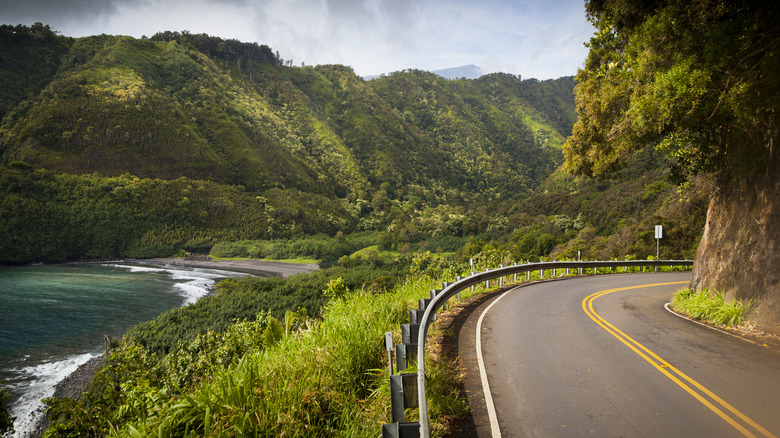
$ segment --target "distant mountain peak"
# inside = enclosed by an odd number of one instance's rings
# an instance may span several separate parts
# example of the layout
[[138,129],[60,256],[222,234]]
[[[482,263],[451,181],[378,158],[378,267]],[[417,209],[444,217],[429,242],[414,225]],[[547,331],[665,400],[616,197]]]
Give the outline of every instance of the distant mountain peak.
[[[471,64],[473,65],[467,65],[431,71],[433,73],[446,79],[477,79],[485,74],[483,69],[478,66]],[[365,80],[368,81],[382,77],[384,74],[380,75],[370,75],[361,77]]]
[[473,65],[467,65],[431,71],[435,74],[447,79],[458,79],[462,78],[469,79],[476,79],[482,76],[485,72],[479,66]]

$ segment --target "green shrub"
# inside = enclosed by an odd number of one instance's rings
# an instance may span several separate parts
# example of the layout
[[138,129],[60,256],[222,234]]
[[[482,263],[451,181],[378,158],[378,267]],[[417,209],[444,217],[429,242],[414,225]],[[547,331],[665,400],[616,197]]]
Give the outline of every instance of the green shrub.
[[747,305],[735,299],[729,302],[725,301],[723,292],[715,291],[711,294],[707,288],[697,291],[689,289],[683,289],[676,293],[673,298],[671,304],[674,310],[688,315],[693,318],[718,324],[727,325],[738,325],[743,323],[745,319],[744,313],[753,305],[753,300],[749,301]]
[[4,434],[13,430],[13,426],[15,418],[10,416],[10,405],[8,401],[9,394],[10,390],[6,387],[2,386],[4,382],[0,380],[0,435]]

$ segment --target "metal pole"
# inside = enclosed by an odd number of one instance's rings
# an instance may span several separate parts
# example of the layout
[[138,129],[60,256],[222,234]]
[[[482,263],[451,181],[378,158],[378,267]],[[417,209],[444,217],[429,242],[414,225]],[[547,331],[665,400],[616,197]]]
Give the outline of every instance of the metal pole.
[[[475,272],[474,271],[474,263],[473,259],[474,258],[470,259],[470,275],[473,276]],[[472,294],[475,292],[475,287],[473,284],[470,289]]]
[[392,353],[393,345],[392,332],[385,332],[385,339],[386,347],[388,355],[389,373],[390,376],[394,375],[393,370],[393,366]]

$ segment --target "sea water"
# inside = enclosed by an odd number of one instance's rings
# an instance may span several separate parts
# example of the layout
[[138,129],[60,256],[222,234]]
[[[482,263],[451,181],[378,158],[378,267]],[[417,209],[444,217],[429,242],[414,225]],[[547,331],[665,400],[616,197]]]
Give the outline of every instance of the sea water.
[[105,335],[117,337],[123,335],[127,329],[140,322],[152,319],[166,310],[191,303],[208,294],[215,282],[228,276],[237,277],[245,274],[206,269],[194,269],[163,265],[116,262],[99,264],[73,264],[0,268],[0,378],[11,391],[12,416],[17,418],[14,425],[17,437],[23,437],[34,429],[43,412],[41,399],[53,396],[56,384],[89,360],[103,352]]

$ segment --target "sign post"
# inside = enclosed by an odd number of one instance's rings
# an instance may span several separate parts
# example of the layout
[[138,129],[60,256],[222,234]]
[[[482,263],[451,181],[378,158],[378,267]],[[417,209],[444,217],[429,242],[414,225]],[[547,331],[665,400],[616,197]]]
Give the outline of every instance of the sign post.
[[660,259],[659,258],[659,246],[660,240],[662,237],[663,232],[663,228],[662,225],[656,225],[655,228],[655,238],[657,241],[657,251],[656,260]]

